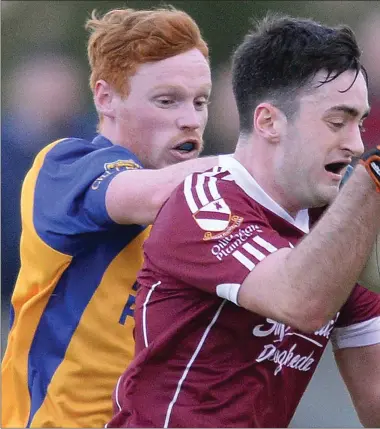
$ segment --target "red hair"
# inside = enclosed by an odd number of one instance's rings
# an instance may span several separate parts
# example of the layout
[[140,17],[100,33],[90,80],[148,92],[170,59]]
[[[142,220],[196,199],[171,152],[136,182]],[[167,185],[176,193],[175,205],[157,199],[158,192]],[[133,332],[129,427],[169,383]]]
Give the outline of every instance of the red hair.
[[88,43],[88,58],[91,69],[90,86],[93,92],[98,79],[103,79],[111,85],[123,96],[127,96],[129,92],[128,78],[133,75],[140,64],[162,60],[183,53],[197,47],[207,60],[209,53],[207,43],[203,40],[198,25],[186,12],[178,10],[172,7],[149,10],[119,9],[111,10],[101,18],[97,18],[95,9],[84,27],[91,32]]

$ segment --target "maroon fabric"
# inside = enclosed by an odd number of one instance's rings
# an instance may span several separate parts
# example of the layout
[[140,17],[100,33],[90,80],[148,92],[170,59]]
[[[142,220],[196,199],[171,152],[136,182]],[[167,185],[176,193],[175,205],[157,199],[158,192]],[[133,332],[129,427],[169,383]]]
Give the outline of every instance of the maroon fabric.
[[[251,199],[233,182],[221,179],[217,176],[216,188],[221,198],[203,207],[201,218],[198,211],[192,212],[184,195],[184,187],[180,186],[162,209],[145,244],[145,263],[138,280],[140,284],[136,300],[135,317],[136,357],[119,382],[114,394],[115,415],[107,427],[287,427],[322,355],[338,316],[324,327],[312,334],[306,334],[242,308],[216,295],[217,286],[226,283],[241,284],[250,271],[239,259],[239,252],[253,264],[260,263],[253,254],[266,256],[271,252],[259,245],[256,236],[277,248],[293,246],[303,237],[303,232]],[[355,305],[351,299],[344,308],[342,324],[364,320],[380,314],[380,306]],[[223,204],[231,209],[228,234],[214,232],[207,234],[200,226],[205,217],[221,220],[218,211]],[[202,196],[195,186],[198,175],[194,175],[191,193],[198,207]],[[360,297],[361,304],[368,300],[367,290],[353,293],[354,298]],[[204,191],[210,199],[209,182],[205,179]]]
[[350,297],[346,303],[342,308],[335,327],[341,327],[358,323],[380,315],[380,295],[369,291],[360,285],[356,285]]

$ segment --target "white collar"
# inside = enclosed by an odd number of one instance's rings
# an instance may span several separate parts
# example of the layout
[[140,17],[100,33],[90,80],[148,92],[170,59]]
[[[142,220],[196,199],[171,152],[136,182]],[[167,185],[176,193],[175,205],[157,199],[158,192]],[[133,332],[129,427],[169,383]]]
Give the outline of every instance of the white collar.
[[224,180],[232,180],[250,197],[261,205],[287,221],[305,233],[309,233],[309,217],[308,210],[306,209],[299,211],[295,219],[283,208],[270,197],[261,187],[239,161],[238,161],[231,155],[224,156],[219,156],[219,166],[227,170],[231,173],[231,178],[225,176]]

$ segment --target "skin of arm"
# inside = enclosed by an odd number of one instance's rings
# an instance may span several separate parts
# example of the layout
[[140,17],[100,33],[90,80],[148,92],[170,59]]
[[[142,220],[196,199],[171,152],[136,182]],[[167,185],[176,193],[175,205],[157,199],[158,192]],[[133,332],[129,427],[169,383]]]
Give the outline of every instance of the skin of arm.
[[340,349],[335,352],[335,358],[341,375],[348,389],[359,418],[364,427],[380,427],[380,343],[374,345]]
[[218,156],[209,156],[186,161],[156,170],[131,170],[120,173],[111,181],[106,192],[106,205],[107,211],[112,220],[120,224],[138,224],[147,225],[152,223],[163,204],[175,188],[190,174],[196,172],[201,172],[218,165]]
[[306,332],[314,332],[333,318],[347,299],[353,288],[368,257],[380,226],[380,194],[376,192],[376,187],[364,167],[358,166],[335,200],[308,235],[293,249],[283,248],[270,255],[258,264],[241,285],[238,296],[238,304],[251,311],[276,320]]

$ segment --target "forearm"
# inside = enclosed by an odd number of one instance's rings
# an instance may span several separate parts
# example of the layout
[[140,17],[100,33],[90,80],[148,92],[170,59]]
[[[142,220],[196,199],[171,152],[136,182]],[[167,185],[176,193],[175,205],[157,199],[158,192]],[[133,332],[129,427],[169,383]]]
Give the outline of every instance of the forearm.
[[190,174],[196,172],[204,171],[218,165],[218,156],[209,156],[186,161],[156,170],[136,170],[126,171],[118,175],[111,181],[106,194],[106,206],[109,216],[116,222],[122,224],[151,224],[154,220],[158,212],[166,200],[177,186]]
[[304,331],[314,332],[334,317],[349,296],[366,261],[380,227],[380,193],[376,193],[374,184],[363,167],[358,165],[358,169],[343,188],[334,202],[311,231],[294,249],[283,248],[266,257],[247,277],[240,288],[238,298],[239,304],[247,309]]
[[307,237],[291,252],[287,256],[286,265],[290,284],[301,301],[306,300],[312,300],[314,314],[319,314],[326,321],[333,317],[348,297],[370,253],[374,239],[380,228],[380,194],[376,193],[374,184],[363,167],[358,166],[350,181],[344,186],[334,202]]

